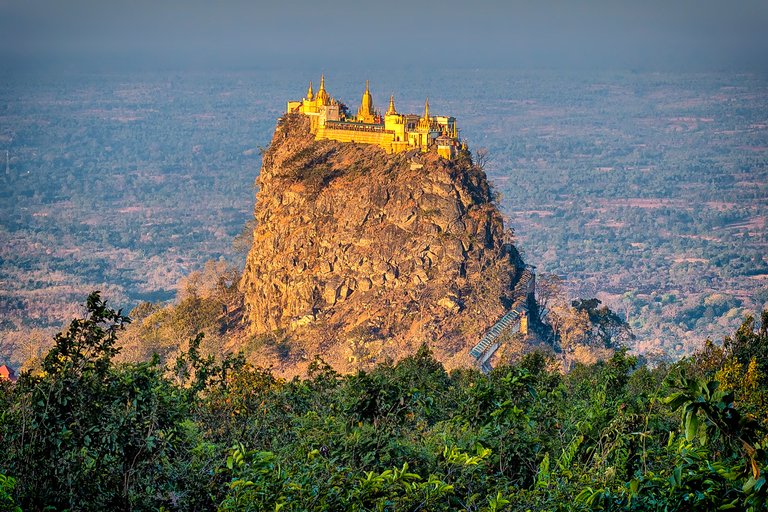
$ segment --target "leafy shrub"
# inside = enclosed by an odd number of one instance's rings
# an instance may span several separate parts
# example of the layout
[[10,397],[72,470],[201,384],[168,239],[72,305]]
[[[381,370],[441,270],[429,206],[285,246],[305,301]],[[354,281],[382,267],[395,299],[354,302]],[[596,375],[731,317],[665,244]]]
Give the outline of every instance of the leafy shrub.
[[201,354],[202,335],[195,336],[170,367],[161,367],[157,361],[116,365],[115,336],[129,319],[109,308],[96,292],[87,300],[87,315],[58,335],[37,376],[24,372],[17,383],[0,385],[0,441],[5,449],[0,465],[0,507],[4,510],[277,510],[289,511],[364,510],[496,511],[503,510],[765,510],[766,438],[764,352],[766,329],[748,320],[722,349],[709,344],[704,353],[674,365],[648,368],[621,349],[608,361],[576,368],[566,376],[552,371],[544,354],[530,354],[514,365],[496,367],[489,376],[468,368],[447,373],[426,347],[397,363],[385,363],[354,375],[340,376],[319,358],[311,363],[308,378],[286,381],[235,356],[218,360]]

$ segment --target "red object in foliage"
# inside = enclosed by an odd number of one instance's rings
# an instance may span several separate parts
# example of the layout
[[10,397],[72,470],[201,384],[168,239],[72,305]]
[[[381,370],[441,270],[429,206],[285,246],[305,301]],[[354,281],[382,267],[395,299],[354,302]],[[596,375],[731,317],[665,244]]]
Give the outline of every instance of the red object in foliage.
[[16,379],[15,372],[11,368],[4,364],[0,366],[0,380],[8,380],[15,383]]

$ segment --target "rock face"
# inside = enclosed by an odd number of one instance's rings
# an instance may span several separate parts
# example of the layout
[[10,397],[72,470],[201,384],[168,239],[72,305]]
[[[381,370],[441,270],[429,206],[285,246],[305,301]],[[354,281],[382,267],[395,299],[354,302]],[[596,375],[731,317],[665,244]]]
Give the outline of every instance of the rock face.
[[467,352],[486,328],[502,315],[524,266],[492,198],[492,193],[483,171],[473,165],[468,153],[450,162],[433,153],[413,152],[389,155],[375,146],[313,140],[306,117],[293,114],[281,118],[265,156],[258,184],[253,245],[248,256],[240,286],[245,298],[245,317],[253,334],[283,332],[300,347],[305,358],[317,353],[338,364],[358,365],[384,356],[396,358],[424,342],[429,343],[436,355],[450,366],[470,363]]

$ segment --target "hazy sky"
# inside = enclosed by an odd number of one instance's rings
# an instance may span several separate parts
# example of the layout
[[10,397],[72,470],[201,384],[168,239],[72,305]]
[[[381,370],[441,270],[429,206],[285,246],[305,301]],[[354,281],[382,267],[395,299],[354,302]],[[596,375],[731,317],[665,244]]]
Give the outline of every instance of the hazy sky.
[[262,1],[166,0],[0,0],[0,56],[6,63],[24,61],[113,63],[116,67],[130,62],[163,65],[200,65],[271,66],[279,64],[300,66],[325,61],[346,65],[383,67],[423,65],[452,66],[532,66],[536,67],[589,66],[624,68],[720,68],[765,69],[768,65],[768,0],[610,0],[578,1],[536,0],[532,1],[502,0],[325,1],[287,0]]

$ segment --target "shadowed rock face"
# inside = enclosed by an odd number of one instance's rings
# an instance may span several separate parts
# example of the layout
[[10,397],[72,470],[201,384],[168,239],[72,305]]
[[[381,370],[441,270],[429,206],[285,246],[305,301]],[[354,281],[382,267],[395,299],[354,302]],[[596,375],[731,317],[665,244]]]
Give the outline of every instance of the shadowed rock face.
[[374,353],[396,358],[421,342],[429,342],[438,357],[467,363],[466,349],[503,313],[523,265],[494,203],[484,172],[473,166],[468,154],[449,162],[432,153],[403,153],[391,156],[374,146],[313,140],[305,116],[288,115],[279,121],[271,144],[264,156],[256,202],[254,238],[240,285],[245,296],[247,320],[254,334],[285,330],[294,341],[314,346],[321,353],[347,354],[344,358],[352,360],[361,340],[381,340]]

